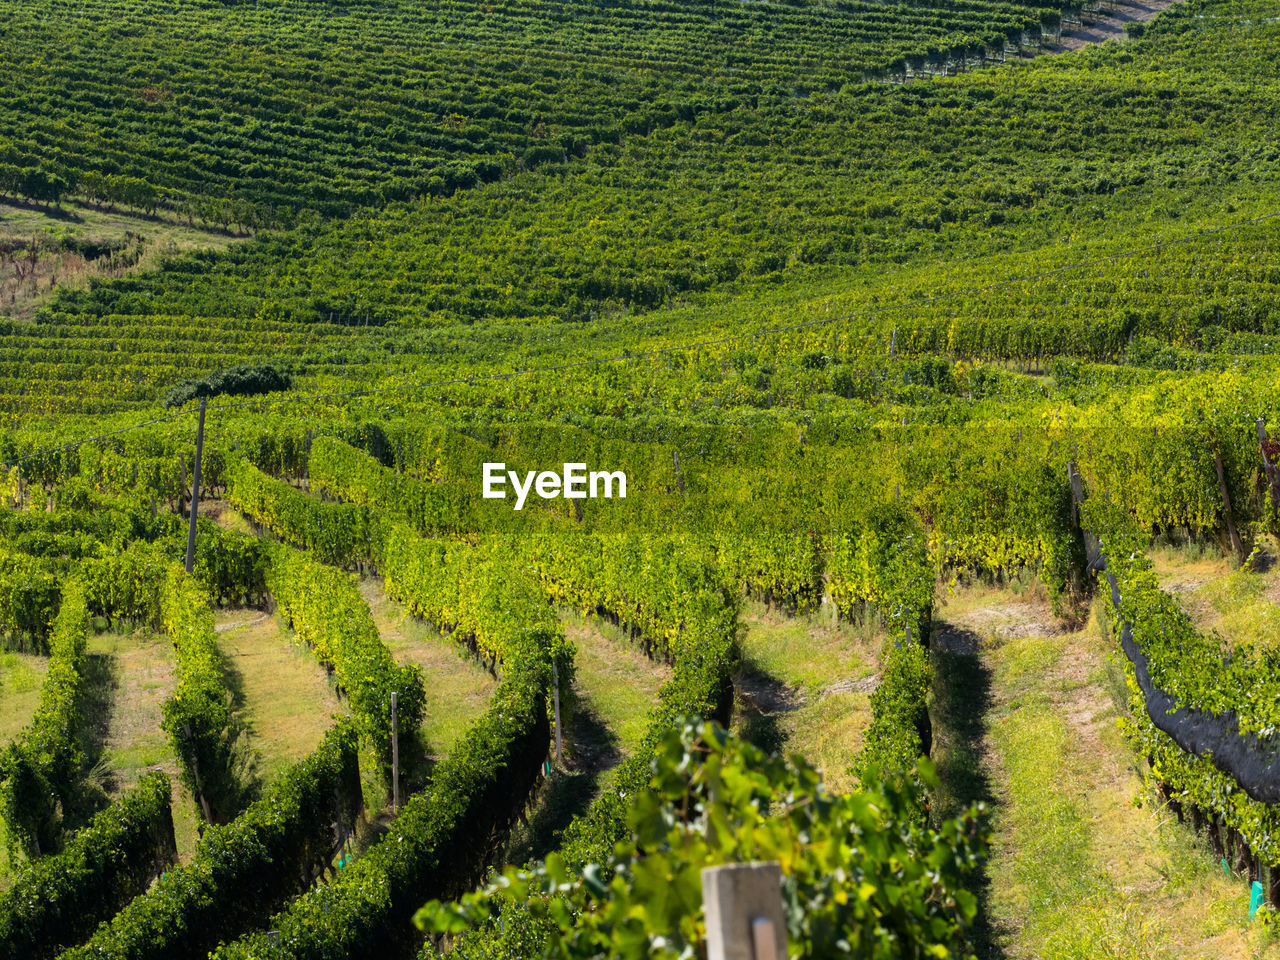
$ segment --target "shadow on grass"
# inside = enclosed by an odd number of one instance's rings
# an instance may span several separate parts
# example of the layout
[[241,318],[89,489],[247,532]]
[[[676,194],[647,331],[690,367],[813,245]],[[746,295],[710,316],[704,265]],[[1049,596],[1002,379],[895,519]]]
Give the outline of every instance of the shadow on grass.
[[84,756],[83,773],[70,808],[63,811],[65,831],[78,830],[110,802],[109,793],[117,789],[114,776],[102,763],[114,706],[118,666],[112,657],[98,653],[91,653],[86,656],[82,674],[81,723],[78,735]]
[[230,822],[261,796],[263,785],[260,769],[260,757],[252,742],[253,730],[243,719],[242,710],[245,700],[243,675],[228,656],[219,656],[223,685],[230,695],[232,718],[230,724],[222,731],[215,749],[214,762],[207,766],[202,761],[200,769],[204,792],[214,812],[213,820],[217,823]]
[[784,681],[765,670],[758,662],[744,658],[734,680],[735,708],[734,730],[744,739],[768,753],[783,752],[788,736],[780,722],[783,716],[800,708],[795,693]]
[[568,727],[565,759],[562,768],[555,768],[539,789],[533,811],[526,824],[520,824],[511,833],[503,856],[508,863],[524,863],[541,859],[559,847],[563,832],[574,818],[585,812],[599,792],[601,776],[622,760],[617,738],[587,699],[576,695],[569,711],[571,719]]
[[[987,811],[984,827],[989,828],[997,799],[983,764],[983,742],[987,729],[987,718],[992,705],[991,673],[979,656],[981,638],[971,631],[935,620],[931,643],[934,669],[932,718],[935,740],[933,756],[941,783],[936,809],[940,818],[952,817],[976,802],[985,803]],[[973,933],[974,947],[980,960],[1001,960],[1005,955],[989,913],[990,881],[985,869],[977,876],[973,892],[978,897],[978,910]]]

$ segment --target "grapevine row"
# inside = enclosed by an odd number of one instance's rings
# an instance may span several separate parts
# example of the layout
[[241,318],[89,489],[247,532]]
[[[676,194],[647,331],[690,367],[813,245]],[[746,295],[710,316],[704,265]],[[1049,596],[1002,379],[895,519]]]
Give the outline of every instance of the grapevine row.
[[312,754],[279,775],[258,799],[231,823],[206,827],[190,863],[169,869],[160,880],[101,927],[84,944],[62,954],[63,960],[203,960],[221,941],[262,924],[271,913],[330,868],[334,854],[345,844],[363,807],[357,761],[357,732],[351,724],[340,720]]

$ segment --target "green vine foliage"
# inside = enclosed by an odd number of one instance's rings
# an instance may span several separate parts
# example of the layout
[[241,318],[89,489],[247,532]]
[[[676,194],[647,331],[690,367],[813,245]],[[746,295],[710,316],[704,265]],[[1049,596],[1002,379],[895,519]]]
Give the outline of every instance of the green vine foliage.
[[165,582],[174,554],[159,544],[139,540],[119,552],[85,561],[81,570],[86,583],[88,607],[94,615],[154,628],[163,626],[161,591],[156,586]]
[[1085,524],[1097,533],[1107,560],[1107,573],[1116,575],[1123,606],[1113,614],[1133,624],[1133,633],[1148,658],[1151,681],[1185,708],[1219,714],[1236,713],[1240,733],[1270,737],[1280,730],[1280,678],[1267,658],[1246,650],[1229,650],[1221,638],[1200,633],[1172,596],[1160,588],[1158,578],[1144,552],[1147,540],[1136,520],[1125,510],[1098,497],[1084,503]]
[[415,665],[398,665],[381,639],[366,602],[349,576],[283,544],[275,546],[267,574],[267,585],[281,612],[289,619],[301,639],[310,647],[319,661],[331,670],[339,692],[347,697],[362,734],[369,739],[389,781],[391,758],[391,693],[396,691],[400,725],[407,730],[416,729],[424,711],[425,693],[420,668]]
[[[1245,651],[1228,651],[1219,639],[1199,633],[1171,595],[1163,591],[1144,551],[1147,539],[1140,524],[1126,509],[1097,497],[1084,503],[1085,523],[1098,534],[1110,573],[1116,576],[1121,602],[1119,609],[1107,598],[1109,621],[1118,644],[1124,620],[1132,623],[1132,633],[1147,658],[1152,683],[1173,697],[1179,706],[1214,713],[1236,712],[1239,733],[1274,737],[1280,717],[1280,690],[1272,664]],[[1280,867],[1280,807],[1254,801],[1232,777],[1218,769],[1210,758],[1189,753],[1153,724],[1131,663],[1126,659],[1130,712],[1123,725],[1131,741],[1150,761],[1150,776],[1176,800],[1220,818],[1225,825],[1239,831],[1261,862]]]
[[876,608],[887,627],[900,637],[906,631],[917,641],[926,640],[933,606],[934,568],[923,529],[915,519],[900,503],[886,502],[846,514],[833,539],[832,557],[828,571],[828,584],[831,600],[840,614],[849,619],[858,619],[867,607]]
[[[627,837],[602,860],[577,869],[555,854],[530,872],[509,868],[497,881],[453,904],[433,900],[417,913],[418,924],[432,933],[455,936],[488,921],[503,904],[525,905],[548,935],[532,955],[550,958],[685,958],[699,955],[705,936],[700,870],[720,863],[779,861],[790,956],[808,958],[960,958],[974,955],[966,940],[978,903],[966,886],[986,855],[976,808],[933,829],[920,817],[913,784],[900,778],[880,779],[874,789],[838,796],[827,792],[815,770],[799,760],[790,763],[731,737],[712,723],[671,729],[657,749],[647,787],[628,800]],[[918,776],[936,786],[931,767],[922,763]]]
[[345,567],[354,565],[368,556],[374,534],[372,518],[365,507],[321,502],[264,473],[245,458],[230,460],[226,472],[228,500],[255,521],[270,528],[284,539],[314,553],[321,562]]
[[242,365],[228,369],[215,371],[197,379],[184,381],[171,388],[162,399],[162,405],[167,408],[180,407],[194,399],[222,396],[248,396],[286,390],[290,387],[290,378],[268,364],[254,366]]
[[147,890],[153,879],[176,856],[169,781],[159,772],[146,775],[135,788],[95,816],[91,823],[75,833],[61,853],[40,859],[19,875],[12,887],[0,895],[0,960],[44,960],[86,939],[99,923],[106,921]]
[[931,723],[926,706],[933,676],[927,648],[917,643],[900,643],[889,648],[882,657],[882,674],[880,683],[871,696],[872,719],[864,735],[864,746],[854,760],[854,770],[865,786],[886,771],[896,774],[912,768],[920,758],[928,756],[932,740]]
[[1155,784],[1163,786],[1173,800],[1199,809],[1219,818],[1224,825],[1238,830],[1260,862],[1273,868],[1280,868],[1280,806],[1261,803],[1251,798],[1232,777],[1217,769],[1210,758],[1196,756],[1185,751],[1168,735],[1154,726],[1146,712],[1144,699],[1129,666],[1127,670],[1130,715],[1122,725],[1132,745],[1150,759],[1150,778]]
[[0,549],[0,628],[6,636],[7,644],[22,650],[39,650],[45,647],[60,601],[60,586],[57,576],[45,560],[7,549]]
[[259,925],[331,867],[333,857],[352,830],[363,807],[357,758],[357,731],[348,721],[339,721],[313,753],[278,776],[259,799],[231,823],[207,827],[190,862],[168,870],[161,879],[100,927],[86,943],[63,954],[64,960],[169,960],[206,957],[219,943]]
[[11,843],[22,848],[29,855],[37,856],[56,851],[61,844],[62,816],[76,794],[83,757],[81,742],[83,675],[90,622],[84,587],[80,580],[66,583],[50,643],[51,655],[39,703],[31,722],[21,738],[10,744],[0,758],[0,814],[4,817]]
[[230,693],[224,684],[222,661],[216,642],[213,613],[205,586],[184,572],[179,564],[171,564],[163,579],[159,599],[161,624],[174,649],[177,680],[173,694],[162,703],[162,726],[181,762],[180,779],[193,797],[206,800],[212,822],[227,822],[241,810],[252,794],[253,783],[246,783],[241,727],[233,718]]
[[421,534],[457,533],[476,530],[478,526],[476,486],[462,482],[427,482],[389,469],[361,450],[333,437],[318,437],[313,441],[308,462],[308,476],[314,491],[338,497],[362,507],[376,507],[380,514],[404,520]]
[[504,835],[522,810],[539,778],[551,735],[546,706],[550,691],[550,661],[543,655],[530,662],[510,663],[487,711],[435,770],[428,788],[408,799],[386,834],[332,882],[311,888],[268,922],[278,936],[255,932],[215,950],[212,960],[331,960],[350,957],[374,957],[411,950],[420,938],[410,919],[424,896],[455,897],[477,882],[493,853],[494,838]]

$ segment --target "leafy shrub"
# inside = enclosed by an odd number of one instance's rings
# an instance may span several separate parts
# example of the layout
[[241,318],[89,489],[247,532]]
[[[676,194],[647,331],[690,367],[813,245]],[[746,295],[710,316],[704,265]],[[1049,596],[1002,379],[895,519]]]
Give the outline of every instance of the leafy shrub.
[[356,730],[347,722],[338,722],[312,754],[281,774],[259,799],[232,823],[206,828],[191,862],[168,871],[148,892],[132,901],[84,945],[65,954],[65,960],[172,960],[204,957],[221,941],[261,923],[291,897],[305,889],[324,870],[353,827],[362,805],[357,761]]
[[0,960],[41,960],[85,939],[99,923],[109,919],[129,902],[144,893],[161,868],[175,856],[170,784],[163,774],[157,772],[146,775],[133,790],[95,816],[91,823],[76,833],[61,853],[41,859],[19,876],[12,887],[0,895]]
[[[673,728],[659,745],[645,789],[628,798],[628,836],[602,860],[577,869],[556,853],[529,872],[508,868],[499,880],[453,904],[431,901],[415,917],[426,931],[453,935],[487,922],[503,904],[526,906],[547,934],[532,955],[549,958],[682,958],[699,955],[705,940],[701,872],[705,866],[772,859],[781,863],[783,879],[779,893],[787,920],[790,956],[806,958],[855,957],[873,960],[974,956],[966,937],[976,916],[977,900],[965,887],[985,857],[987,842],[978,825],[978,808],[931,828],[919,815],[913,784],[903,776],[880,779],[872,789],[836,797],[826,791],[816,771],[798,758],[791,764],[734,738],[712,723]],[[931,766],[917,768],[922,781],[937,786]]]
[[210,373],[203,377],[182,382],[169,389],[164,395],[161,402],[165,408],[179,407],[194,399],[218,396],[248,396],[277,391],[287,390],[291,384],[290,378],[269,365],[242,365]]
[[74,796],[83,756],[80,744],[82,713],[83,673],[90,622],[83,583],[73,580],[65,586],[50,644],[51,655],[39,702],[32,721],[20,739],[9,745],[0,760],[0,812],[8,827],[10,842],[37,856],[57,850],[61,839],[61,816]]

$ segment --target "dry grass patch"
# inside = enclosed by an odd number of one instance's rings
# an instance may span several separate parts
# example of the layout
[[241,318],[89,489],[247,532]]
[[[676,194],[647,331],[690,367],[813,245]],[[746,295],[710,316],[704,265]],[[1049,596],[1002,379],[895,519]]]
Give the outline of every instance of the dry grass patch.
[[333,724],[333,715],[345,713],[345,706],[335,697],[324,669],[280,619],[249,609],[229,609],[216,613],[217,641],[240,721],[245,725],[259,759],[259,770],[267,781],[314,751]]
[[[0,747],[16,739],[30,722],[39,700],[41,688],[47,668],[47,657],[4,651],[0,656]],[[13,873],[23,865],[23,861],[11,862],[4,826],[0,822],[0,891],[11,885]]]
[[361,592],[369,606],[382,640],[399,664],[417,664],[423,671],[426,700],[420,735],[435,758],[444,757],[485,711],[498,682],[467,653],[428,624],[412,616],[406,608],[386,595],[379,580],[370,578],[361,581]]
[[[1098,624],[1095,611],[1091,623],[1079,632],[1015,637],[989,629],[976,652],[992,672],[987,751],[999,801],[995,814],[990,907],[1002,957],[1042,960],[1154,960],[1280,957],[1280,949],[1247,920],[1248,885],[1242,878],[1225,876],[1201,842],[1150,797],[1142,780],[1142,761],[1122,737],[1116,723],[1126,706],[1122,666],[1111,641]],[[1009,601],[989,590],[955,604],[968,622],[981,622],[974,601],[998,609]]]
[[158,216],[150,217],[67,201],[58,209],[0,201],[0,315],[29,319],[44,302],[60,289],[84,289],[92,279],[118,277],[139,271],[156,269],[163,259],[198,249],[224,249],[238,239],[222,231],[209,231]]
[[46,657],[14,652],[2,652],[0,656],[0,745],[4,745],[15,739],[29,723],[38,704],[48,661]]
[[739,732],[766,749],[799,754],[821,771],[830,788],[843,792],[856,786],[848,771],[871,719],[870,695],[878,683],[879,655],[886,639],[877,629],[838,621],[829,610],[793,617],[751,602],[744,611],[743,668],[735,682],[738,698],[735,725]]
[[99,770],[103,789],[114,799],[131,789],[146,772],[162,770],[174,787],[173,814],[180,861],[189,861],[198,839],[195,801],[178,782],[178,761],[161,726],[161,705],[173,690],[174,670],[172,647],[167,638],[147,633],[119,634],[105,633],[89,638],[89,656],[105,661],[101,676],[109,677],[110,691],[98,691],[105,706],[105,716],[100,718],[103,738]]
[[627,641],[610,625],[566,611],[561,612],[567,639],[575,645],[575,689],[580,700],[599,717],[616,738],[618,747],[624,755],[634,749],[648,729],[648,713],[656,706],[659,689],[672,676],[669,668],[651,661]]

